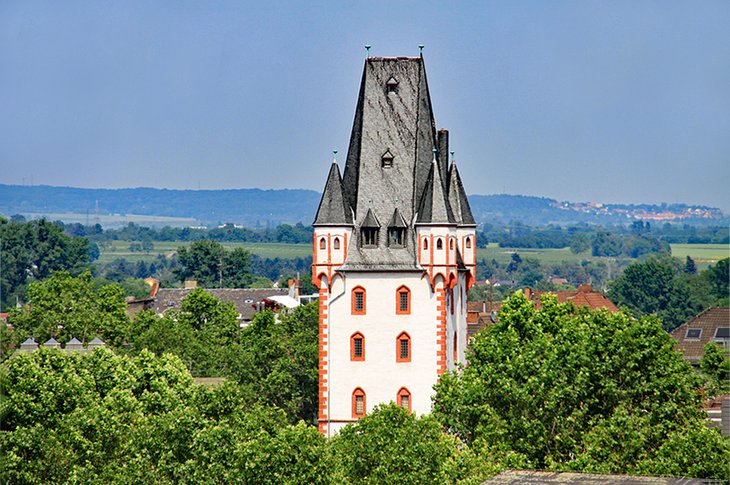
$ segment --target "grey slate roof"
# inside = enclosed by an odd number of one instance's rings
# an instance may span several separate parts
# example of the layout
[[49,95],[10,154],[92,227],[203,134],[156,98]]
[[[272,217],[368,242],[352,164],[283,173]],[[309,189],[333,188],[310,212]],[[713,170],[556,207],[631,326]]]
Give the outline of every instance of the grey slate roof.
[[[241,316],[241,320],[248,321],[252,319],[257,310],[256,308],[257,304],[272,296],[288,295],[288,289],[281,288],[249,289],[233,288],[235,289],[221,288],[204,289],[203,290],[220,300],[233,303],[236,310]],[[161,314],[169,310],[180,310],[182,300],[194,289],[186,288],[160,288],[157,293],[155,300],[154,309],[156,313]]]
[[452,209],[458,225],[476,225],[462,182],[459,175],[457,167],[455,162],[452,162],[449,174],[448,196],[450,205]]
[[346,203],[342,189],[342,181],[338,165],[334,160],[330,169],[327,181],[313,225],[352,225],[352,212],[348,204]]
[[596,474],[567,472],[555,472],[524,470],[507,470],[485,481],[481,485],[523,485],[527,484],[562,485],[677,485],[711,484],[719,481],[687,478],[657,477],[621,475]]
[[434,158],[431,171],[421,200],[421,204],[418,210],[418,214],[417,223],[426,224],[457,224],[446,195],[444,191],[444,187],[436,159]]
[[373,213],[369,208],[364,219],[360,225],[360,227],[365,228],[377,228],[381,227],[379,222]]
[[388,228],[407,228],[408,226],[403,217],[400,213],[399,209],[396,207],[392,216],[388,224]]
[[[454,217],[448,195],[448,134],[447,130],[436,131],[423,58],[398,57],[394,58],[370,57],[365,61],[344,171],[340,179],[336,166],[330,170],[325,190],[314,225],[342,225],[346,221],[354,226],[353,243],[348,249],[346,260],[340,271],[422,270],[417,261],[416,246],[415,217],[418,212],[418,222],[454,225],[460,222]],[[382,227],[380,222],[390,221],[387,227],[402,227],[406,229],[404,247],[389,247],[387,231],[380,230],[377,247],[364,248],[359,244],[363,227]],[[392,162],[383,164],[384,153]]]

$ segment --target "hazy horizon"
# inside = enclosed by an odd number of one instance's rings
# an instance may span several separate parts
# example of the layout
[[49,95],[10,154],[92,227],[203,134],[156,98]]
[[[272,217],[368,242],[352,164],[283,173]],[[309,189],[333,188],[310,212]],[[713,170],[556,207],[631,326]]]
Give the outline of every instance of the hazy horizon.
[[367,43],[373,56],[416,56],[422,42],[437,128],[449,128],[451,141],[469,195],[513,194],[545,197],[562,201],[614,203],[682,203],[730,209],[730,39],[728,2],[524,2],[516,3],[370,2],[366,4],[277,2],[263,4],[179,2],[7,1],[0,3],[0,91],[0,183],[102,188],[227,189],[241,188],[322,190],[334,148],[341,163],[345,158]]

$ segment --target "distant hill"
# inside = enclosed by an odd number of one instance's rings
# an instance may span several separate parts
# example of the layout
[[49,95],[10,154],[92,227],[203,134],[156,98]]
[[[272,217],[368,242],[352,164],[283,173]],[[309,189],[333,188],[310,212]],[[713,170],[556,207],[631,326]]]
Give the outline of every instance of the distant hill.
[[[309,225],[314,217],[321,194],[311,190],[294,189],[274,190],[248,189],[222,190],[176,190],[145,188],[115,189],[90,189],[66,187],[5,185],[0,183],[0,213],[7,215],[21,214],[31,218],[43,217],[69,221],[79,221],[82,214],[93,224],[98,210],[100,215],[120,215],[117,225],[137,220],[144,226],[152,215],[160,218],[159,224],[190,225],[192,220],[202,225],[216,225],[228,222],[253,227],[301,222]],[[728,224],[728,217],[717,209],[701,206],[689,206],[685,204],[659,205],[584,204],[563,202],[541,197],[502,194],[498,195],[471,195],[469,199],[475,218],[479,223],[506,224],[515,220],[529,225],[566,224],[583,222],[602,224],[627,223],[638,218],[651,220],[660,223],[665,221],[695,224]],[[166,218],[182,218],[176,222],[165,221]]]

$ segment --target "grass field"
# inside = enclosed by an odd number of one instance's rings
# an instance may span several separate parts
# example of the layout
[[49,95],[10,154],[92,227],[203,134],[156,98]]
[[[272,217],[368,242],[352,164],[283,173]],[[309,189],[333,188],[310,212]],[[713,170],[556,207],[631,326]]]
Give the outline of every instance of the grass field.
[[[497,260],[501,265],[509,262],[513,253],[517,252],[522,258],[531,258],[539,260],[543,264],[557,264],[563,261],[578,262],[585,260],[601,260],[606,258],[592,257],[589,251],[579,254],[572,253],[569,248],[553,249],[511,248],[502,248],[493,243],[486,248],[479,248],[477,254],[478,259]],[[147,253],[130,251],[129,247],[132,241],[112,241],[108,247],[102,248],[100,263],[110,262],[118,258],[124,258],[131,262],[143,260],[148,262],[153,260],[160,254],[169,255],[179,247],[190,243],[178,242],[154,242],[154,250]],[[225,242],[221,244],[228,248],[242,247],[263,258],[288,258],[307,257],[311,255],[312,248],[310,244],[260,243],[233,243]],[[694,259],[701,270],[723,258],[729,256],[730,246],[721,244],[671,244],[672,255],[679,258],[683,259],[688,255]]]
[[106,229],[126,226],[130,222],[143,226],[163,227],[161,226],[184,227],[198,224],[196,220],[191,218],[140,215],[132,214],[99,214],[98,219],[95,213],[22,213],[28,219],[37,219],[44,218],[50,221],[61,221],[65,223],[80,223],[85,225],[94,224],[98,222]]
[[714,263],[721,259],[730,257],[730,245],[722,244],[671,244],[672,256],[683,259],[689,256],[699,265]]
[[[123,258],[131,262],[145,261],[150,263],[161,254],[169,256],[181,246],[191,244],[184,242],[155,241],[153,250],[149,252],[133,252],[128,249],[134,241],[111,241],[110,246],[102,248],[99,262],[104,263],[110,262],[118,258]],[[312,244],[257,243],[235,243],[223,242],[222,245],[227,248],[242,247],[263,258],[294,258],[312,256]]]

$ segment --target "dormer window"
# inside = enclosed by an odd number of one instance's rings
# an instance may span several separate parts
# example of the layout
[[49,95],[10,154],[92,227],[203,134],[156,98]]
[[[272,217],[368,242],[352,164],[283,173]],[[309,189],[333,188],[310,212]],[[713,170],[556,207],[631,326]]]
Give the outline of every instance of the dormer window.
[[391,247],[405,247],[405,232],[407,225],[399,210],[396,208],[388,224],[388,245]]
[[368,211],[361,225],[361,239],[360,243],[361,247],[367,248],[378,247],[378,241],[380,224],[370,208]]
[[389,246],[404,246],[405,232],[404,228],[398,228],[391,227],[389,230]]
[[386,90],[387,94],[397,94],[398,90],[398,82],[395,78],[391,77],[390,77],[388,81],[386,83]]
[[381,167],[384,168],[391,168],[393,167],[393,163],[394,157],[390,151],[386,149],[386,152],[382,155],[381,160]]
[[362,230],[362,246],[377,246],[378,238],[378,229],[370,227],[363,227]]

